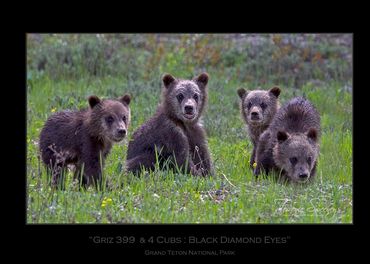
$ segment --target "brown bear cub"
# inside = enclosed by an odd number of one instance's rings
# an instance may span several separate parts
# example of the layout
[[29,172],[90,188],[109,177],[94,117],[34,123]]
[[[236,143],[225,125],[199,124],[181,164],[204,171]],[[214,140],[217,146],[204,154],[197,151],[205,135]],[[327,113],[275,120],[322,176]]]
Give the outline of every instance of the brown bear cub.
[[[40,136],[40,149],[42,160],[46,165],[48,170],[52,175],[52,186],[64,188],[64,182],[62,178],[66,171],[67,165],[74,164],[76,168],[75,174],[75,178],[82,179],[81,184],[86,187],[93,183],[97,187],[101,185],[102,181],[102,168],[105,159],[109,153],[113,143],[121,141],[125,138],[130,121],[130,110],[129,106],[131,98],[128,94],[116,99],[100,99],[96,96],[90,96],[88,100],[90,108],[78,111],[65,111],[59,112],[49,117],[42,130]],[[80,175],[83,170],[83,176]]]
[[278,98],[281,91],[279,87],[273,87],[269,91],[259,90],[247,91],[243,88],[238,89],[237,92],[241,100],[240,108],[242,116],[247,126],[248,133],[252,141],[253,145],[253,149],[252,154],[250,160],[250,165],[252,168],[255,161],[256,150],[260,135],[267,129],[271,122],[274,116],[279,108],[279,103]]
[[139,173],[141,169],[155,170],[156,161],[158,161],[160,169],[169,168],[173,169],[178,168],[183,172],[203,176],[210,174],[213,172],[205,131],[200,122],[200,118],[207,101],[207,91],[208,75],[205,72],[192,80],[187,80],[177,79],[169,74],[163,75],[162,101],[154,115],[142,125],[139,129],[134,132],[132,140],[129,141],[126,165],[129,172]]
[[281,172],[281,179],[293,182],[305,182],[314,178],[319,154],[320,120],[319,114],[315,108],[308,100],[301,97],[297,97],[289,101],[289,102],[277,112],[269,128],[261,135],[257,149],[256,156],[257,166],[254,172],[256,176],[263,170],[267,173],[272,169]]

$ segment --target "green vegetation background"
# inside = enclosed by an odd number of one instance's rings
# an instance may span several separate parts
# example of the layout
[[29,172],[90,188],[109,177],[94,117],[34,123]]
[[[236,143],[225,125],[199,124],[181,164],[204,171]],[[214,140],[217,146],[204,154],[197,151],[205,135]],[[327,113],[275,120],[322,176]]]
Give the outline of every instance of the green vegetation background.
[[[27,223],[352,223],[352,35],[344,34],[28,34],[27,42]],[[210,178],[198,178],[173,172],[157,171],[141,178],[123,172],[128,138],[123,144],[115,145],[107,160],[104,175],[114,186],[112,190],[97,191],[93,189],[79,191],[68,176],[66,191],[52,190],[46,183],[45,169],[39,159],[38,145],[39,133],[45,121],[52,113],[65,109],[78,109],[87,107],[87,97],[92,94],[106,98],[119,96],[127,92],[132,95],[132,125],[129,130],[129,135],[153,114],[160,100],[161,76],[166,72],[180,78],[191,78],[204,71],[209,73],[209,102],[203,118],[217,175]],[[317,108],[321,115],[322,136],[318,170],[315,182],[305,186],[277,183],[270,177],[256,181],[248,165],[252,146],[239,113],[239,100],[236,91],[239,87],[269,89],[275,85],[282,89],[280,100],[282,104],[294,96],[306,96]]]

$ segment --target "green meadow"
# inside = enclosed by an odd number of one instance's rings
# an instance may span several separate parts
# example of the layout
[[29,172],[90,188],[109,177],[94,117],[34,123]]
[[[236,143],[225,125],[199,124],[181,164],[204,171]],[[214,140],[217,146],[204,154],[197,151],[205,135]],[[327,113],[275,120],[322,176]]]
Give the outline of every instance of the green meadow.
[[[105,35],[77,34],[32,34],[27,36],[27,173],[27,223],[352,223],[352,35],[324,35],[264,34],[260,35],[210,34],[112,34]],[[202,178],[171,171],[156,170],[138,177],[124,171],[127,144],[134,131],[152,115],[160,101],[162,74],[169,73],[180,78],[191,78],[204,71],[209,74],[209,100],[203,116],[203,122],[207,132],[209,146],[216,172],[213,177]],[[315,105],[321,116],[322,135],[320,141],[320,153],[315,181],[304,185],[278,183],[270,176],[255,179],[248,165],[252,147],[240,114],[239,99],[236,90],[241,87],[249,89],[268,89],[278,85],[282,91],[280,97],[281,104],[296,96],[305,96]],[[65,190],[56,190],[48,186],[46,170],[39,157],[38,141],[40,132],[47,118],[55,112],[67,109],[80,109],[88,107],[87,96],[94,94],[104,98],[117,97],[126,93],[132,94],[131,109],[132,119],[127,138],[122,143],[114,145],[107,159],[103,174],[112,187],[98,191],[93,188],[81,191],[72,180],[73,170],[68,172]]]

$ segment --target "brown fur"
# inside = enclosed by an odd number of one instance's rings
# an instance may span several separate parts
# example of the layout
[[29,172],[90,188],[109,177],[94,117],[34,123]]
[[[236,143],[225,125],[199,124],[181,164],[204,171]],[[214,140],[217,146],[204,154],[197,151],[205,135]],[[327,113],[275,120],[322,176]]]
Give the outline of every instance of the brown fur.
[[255,160],[255,156],[256,150],[260,135],[267,129],[271,122],[274,116],[279,108],[279,103],[278,98],[280,94],[280,88],[276,87],[272,87],[269,91],[259,90],[247,91],[243,88],[238,89],[238,94],[241,100],[240,106],[241,114],[247,126],[248,133],[250,137],[253,144],[253,149],[252,154],[250,160],[250,166],[252,167]]
[[181,170],[194,175],[208,175],[213,171],[207,144],[205,131],[199,121],[200,118],[207,101],[207,91],[208,75],[204,73],[191,80],[183,80],[177,79],[168,74],[163,76],[162,102],[153,117],[148,120],[138,129],[133,133],[133,139],[129,142],[128,149],[126,166],[128,171],[138,173],[142,168],[147,169],[154,170],[156,161],[157,151],[160,168],[165,168],[167,163],[169,168],[180,168]]
[[48,169],[52,174],[52,186],[58,186],[63,188],[64,185],[62,177],[68,164],[72,164],[76,165],[75,178],[81,179],[80,174],[82,166],[84,174],[82,178],[82,185],[87,186],[91,184],[101,183],[102,164],[109,153],[113,143],[121,141],[126,135],[130,120],[130,113],[129,104],[131,99],[129,95],[125,95],[117,100],[101,100],[95,96],[89,96],[89,102],[90,108],[79,111],[65,111],[59,112],[49,117],[40,134],[40,151],[42,159]]
[[281,173],[284,179],[295,182],[305,182],[314,178],[319,154],[320,120],[320,116],[315,108],[308,100],[301,97],[298,97],[291,100],[277,112],[269,128],[261,135],[256,154],[257,166],[254,172],[256,176],[263,170],[267,173],[272,169],[276,170]]

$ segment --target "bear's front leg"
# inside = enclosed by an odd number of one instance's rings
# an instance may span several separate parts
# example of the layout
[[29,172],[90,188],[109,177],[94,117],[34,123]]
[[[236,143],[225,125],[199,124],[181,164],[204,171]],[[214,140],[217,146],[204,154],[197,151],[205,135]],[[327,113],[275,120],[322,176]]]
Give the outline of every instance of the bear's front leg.
[[90,159],[85,159],[84,164],[84,176],[82,184],[86,187],[90,186],[91,184],[98,188],[99,185],[101,188],[102,178],[102,168],[100,165],[100,159],[98,156]]
[[83,173],[84,175],[82,184],[86,187],[93,185],[97,188],[102,187],[102,176],[104,164],[104,156],[100,149],[96,145],[92,144],[85,144],[82,154]]
[[196,176],[200,175],[200,173],[197,169],[193,161],[190,156],[189,151],[189,146],[185,144],[182,144],[182,146],[177,146],[179,147],[175,149],[173,153],[174,157],[174,160],[177,167],[182,169],[185,173],[191,173],[191,174]]

